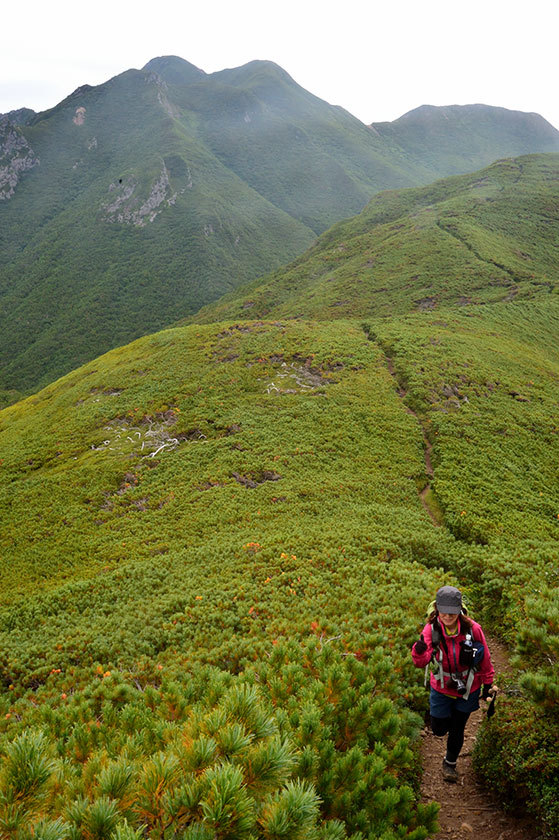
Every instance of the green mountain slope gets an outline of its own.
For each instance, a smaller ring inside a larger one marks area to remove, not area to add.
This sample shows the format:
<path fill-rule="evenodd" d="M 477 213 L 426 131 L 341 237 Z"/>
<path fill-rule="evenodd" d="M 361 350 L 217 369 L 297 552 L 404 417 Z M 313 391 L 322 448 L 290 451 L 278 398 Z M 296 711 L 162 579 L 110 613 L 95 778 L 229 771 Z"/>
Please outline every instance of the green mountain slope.
<path fill-rule="evenodd" d="M 159 73 L 170 84 L 170 96 L 183 108 L 196 114 L 205 141 L 219 159 L 262 195 L 316 232 L 321 232 L 339 219 L 359 212 L 373 193 L 388 187 L 403 186 L 417 182 L 419 167 L 391 154 L 368 127 L 339 107 L 331 106 L 297 85 L 285 71 L 271 62 L 255 61 L 234 70 L 225 70 L 204 78 L 196 85 L 176 87 L 168 79 L 169 68 L 165 62 Z M 156 70 L 159 66 L 156 60 L 150 63 Z"/>
<path fill-rule="evenodd" d="M 559 134 L 537 116 L 474 107 L 464 123 L 464 111 L 445 108 L 443 133 L 439 108 L 428 112 L 423 135 L 409 114 L 390 127 L 367 127 L 342 109 L 332 106 L 299 87 L 284 70 L 270 62 L 251 62 L 243 67 L 207 74 L 180 58 L 169 56 L 151 60 L 143 70 L 130 70 L 98 87 L 83 86 L 52 110 L 34 115 L 25 109 L 0 123 L 0 388 L 13 391 L 34 389 L 106 350 L 189 315 L 229 291 L 291 260 L 335 221 L 358 212 L 378 190 L 425 183 L 448 172 L 480 165 L 476 149 L 497 156 L 559 148 Z M 425 153 L 425 146 L 441 148 L 436 160 Z"/>
<path fill-rule="evenodd" d="M 340 223 L 324 234 L 310 250 L 292 264 L 229 295 L 195 315 L 196 321 L 205 322 L 241 316 L 249 310 L 251 317 L 283 317 L 289 314 L 315 318 L 371 317 L 434 309 L 448 305 L 480 305 L 556 292 L 559 157 L 553 154 L 500 161 L 477 173 L 443 180 L 427 187 L 382 194 L 374 198 L 359 216 Z"/>
<path fill-rule="evenodd" d="M 42 162 L 31 172 L 33 197 L 19 188 L 9 202 L 9 222 L 2 230 L 2 352 L 3 382 L 20 387 L 49 379 L 104 349 L 163 325 L 230 289 L 235 279 L 258 275 L 272 263 L 280 264 L 312 242 L 313 233 L 256 194 L 214 158 L 178 121 L 172 119 L 158 101 L 159 85 L 135 70 L 98 89 L 75 95 L 28 129 L 29 140 Z M 80 108 L 86 108 L 83 125 L 79 118 Z"/>
<path fill-rule="evenodd" d="M 432 172 L 433 178 L 445 175 L 459 174 L 487 166 L 498 158 L 513 157 L 534 152 L 557 152 L 557 130 L 538 114 L 521 112 L 485 105 L 473 105 L 440 107 L 424 105 L 409 112 L 393 122 L 373 123 L 372 127 L 386 143 L 396 145 L 409 158 Z"/>
<path fill-rule="evenodd" d="M 102 788 L 88 785 L 82 769 L 129 761 L 127 797 L 113 789 L 115 821 L 139 826 L 135 803 L 142 801 L 142 764 L 158 758 L 175 763 L 175 747 L 203 709 L 222 708 L 225 689 L 258 684 L 257 698 L 289 753 L 279 768 L 268 751 L 245 768 L 246 745 L 215 745 L 215 760 L 238 765 L 261 819 L 288 782 L 311 786 L 323 800 L 312 824 L 338 820 L 335 837 L 344 837 L 360 827 L 396 836 L 426 837 L 435 810 L 418 807 L 412 787 L 414 761 L 409 739 L 421 721 L 406 708 L 393 667 L 405 668 L 408 697 L 419 696 L 404 653 L 414 623 L 409 603 L 397 607 L 394 593 L 405 586 L 418 612 L 438 579 L 422 561 L 432 548 L 441 560 L 452 539 L 436 540 L 409 473 L 422 476 L 421 440 L 411 418 L 402 411 L 380 353 L 357 326 L 284 323 L 250 324 L 168 330 L 111 353 L 2 413 L 2 545 L 7 564 L 0 611 L 0 637 L 11 641 L 1 660 L 0 745 L 55 715 L 61 734 L 42 743 L 43 751 L 57 749 L 78 786 L 63 781 L 58 800 L 45 808 L 45 817 L 74 822 L 81 790 L 93 808 L 101 808 Z M 282 820 L 294 832 L 303 806 L 294 802 Z M 234 737 L 253 732 L 245 709 Z M 270 385 L 284 370 L 286 364 L 285 394 Z M 160 785 L 167 798 L 177 790 L 167 775 Z M 169 800 L 166 821 L 182 825 Z M 391 451 L 403 437 L 408 441 L 394 462 Z M 289 695 L 290 716 L 282 718 L 283 695 Z M 353 593 L 364 586 L 370 593 L 358 604 Z M 197 772 L 214 766 L 210 753 Z M 260 670 L 273 653 L 272 672 Z M 201 670 L 206 662 L 220 669 L 217 673 Z M 379 404 L 373 420 L 370 410 L 371 398 Z M 145 707 L 155 689 L 157 706 Z M 354 431 L 342 439 L 338 429 L 345 427 Z M 181 752 L 184 773 L 191 759 Z M 355 775 L 366 783 L 352 790 Z M 139 817 L 150 826 L 155 815 Z"/>
<path fill-rule="evenodd" d="M 549 838 L 557 833 L 557 573 L 559 558 L 559 453 L 557 410 L 559 297 L 553 292 L 558 158 L 551 154 L 498 163 L 480 173 L 376 197 L 359 217 L 337 225 L 292 266 L 228 304 L 232 319 L 171 328 L 110 352 L 0 413 L 0 537 L 3 585 L 0 608 L 0 819 L 17 821 L 21 832 L 72 835 L 100 824 L 128 837 L 145 825 L 155 834 L 164 825 L 195 838 L 223 832 L 268 839 L 279 823 L 288 836 L 344 838 L 354 834 L 423 840 L 435 833 L 433 809 L 418 805 L 415 752 L 425 699 L 421 675 L 412 666 L 408 651 L 435 590 L 444 581 L 459 583 L 476 618 L 518 649 L 517 671 L 502 687 L 497 713 L 477 744 L 475 762 L 489 785 L 531 811 Z M 340 307 L 311 308 L 328 280 L 354 298 L 344 317 L 331 318 Z M 37 767 L 35 784 L 25 788 L 17 768 Z M 386 272 L 370 305 L 375 267 Z M 236 316 L 249 301 L 259 317 L 248 320 Z"/>

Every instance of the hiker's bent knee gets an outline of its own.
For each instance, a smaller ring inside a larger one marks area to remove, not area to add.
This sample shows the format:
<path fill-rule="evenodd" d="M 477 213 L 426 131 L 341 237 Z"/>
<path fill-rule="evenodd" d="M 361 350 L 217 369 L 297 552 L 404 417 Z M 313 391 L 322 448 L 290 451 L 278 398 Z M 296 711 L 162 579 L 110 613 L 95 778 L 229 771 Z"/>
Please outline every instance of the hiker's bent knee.
<path fill-rule="evenodd" d="M 431 716 L 431 727 L 433 734 L 437 736 L 441 736 L 446 735 L 449 731 L 451 722 L 451 718 L 438 718 Z"/>

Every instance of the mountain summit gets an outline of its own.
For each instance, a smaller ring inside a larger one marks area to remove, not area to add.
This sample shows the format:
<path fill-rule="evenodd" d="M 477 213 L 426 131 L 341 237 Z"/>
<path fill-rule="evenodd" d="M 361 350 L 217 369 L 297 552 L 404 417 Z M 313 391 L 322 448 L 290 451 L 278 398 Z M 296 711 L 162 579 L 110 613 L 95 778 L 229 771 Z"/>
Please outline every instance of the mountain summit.
<path fill-rule="evenodd" d="M 145 72 L 153 72 L 158 74 L 169 83 L 184 84 L 188 84 L 199 80 L 199 78 L 206 75 L 204 71 L 185 60 L 177 56 L 162 56 L 151 60 L 141 69 Z"/>

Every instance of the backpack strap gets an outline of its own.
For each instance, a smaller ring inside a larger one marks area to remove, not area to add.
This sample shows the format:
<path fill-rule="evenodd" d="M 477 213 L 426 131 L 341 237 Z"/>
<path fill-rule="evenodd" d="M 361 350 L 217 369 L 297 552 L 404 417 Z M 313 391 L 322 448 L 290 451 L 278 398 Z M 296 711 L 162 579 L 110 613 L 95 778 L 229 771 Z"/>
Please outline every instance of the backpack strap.
<path fill-rule="evenodd" d="M 440 683 L 441 691 L 444 692 L 444 680 L 453 676 L 453 672 L 445 672 L 443 668 L 443 654 L 441 648 L 441 644 L 450 665 L 451 661 L 443 631 L 436 617 L 431 624 L 436 631 L 440 641 L 437 645 L 437 651 L 434 650 L 431 662 L 436 662 L 438 666 L 435 680 Z M 466 681 L 466 691 L 462 699 L 468 700 L 477 668 L 474 665 L 469 668 L 455 673 Z M 460 620 L 460 632 L 465 634 L 466 632 L 471 633 L 473 640 L 482 647 L 484 646 L 475 637 L 473 626 L 466 627 Z M 430 662 L 425 668 L 425 685 L 427 685 L 428 673 Z"/>

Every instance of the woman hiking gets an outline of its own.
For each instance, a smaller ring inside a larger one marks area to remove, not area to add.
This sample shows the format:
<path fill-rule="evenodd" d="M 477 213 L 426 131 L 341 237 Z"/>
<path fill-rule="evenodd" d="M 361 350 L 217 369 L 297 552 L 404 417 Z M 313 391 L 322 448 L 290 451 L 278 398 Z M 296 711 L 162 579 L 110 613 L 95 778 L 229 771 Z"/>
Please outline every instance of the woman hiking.
<path fill-rule="evenodd" d="M 455 586 L 443 586 L 437 592 L 435 601 L 430 610 L 429 619 L 411 652 L 415 666 L 427 668 L 431 662 L 435 667 L 430 676 L 430 710 L 432 731 L 437 736 L 448 735 L 445 755 L 442 765 L 443 779 L 450 782 L 459 781 L 456 765 L 463 744 L 465 726 L 470 714 L 478 709 L 480 696 L 485 700 L 489 698 L 493 684 L 494 670 L 487 644 L 481 626 L 466 615 L 462 602 L 462 595 Z"/>

